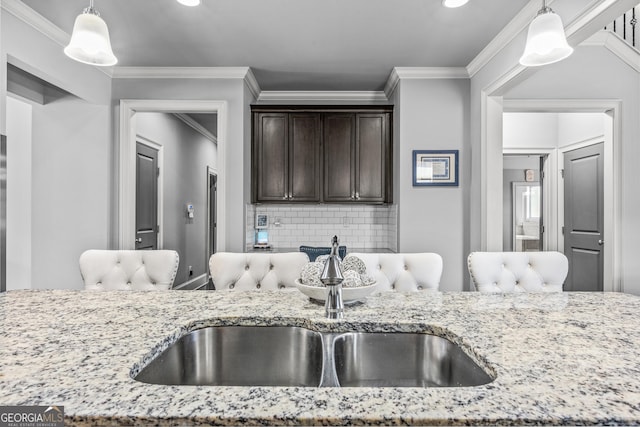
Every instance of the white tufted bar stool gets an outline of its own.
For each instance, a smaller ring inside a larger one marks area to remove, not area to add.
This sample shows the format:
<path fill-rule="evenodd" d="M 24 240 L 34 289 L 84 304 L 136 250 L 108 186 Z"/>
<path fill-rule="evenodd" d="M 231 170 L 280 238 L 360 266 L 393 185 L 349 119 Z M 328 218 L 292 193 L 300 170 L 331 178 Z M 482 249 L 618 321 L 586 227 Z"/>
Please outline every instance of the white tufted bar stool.
<path fill-rule="evenodd" d="M 559 252 L 548 251 L 546 252 L 473 252 L 468 257 L 468 267 L 470 275 L 476 289 L 481 292 L 562 292 L 563 284 L 568 272 L 568 261 L 565 255 Z"/>
<path fill-rule="evenodd" d="M 299 278 L 303 268 L 309 261 L 308 256 L 302 252 L 270 253 L 242 253 L 218 252 L 211 256 L 209 262 L 209 268 L 212 280 L 216 290 L 272 290 L 295 287 L 295 280 Z"/>
<path fill-rule="evenodd" d="M 392 290 L 403 292 L 426 290 L 433 291 L 438 291 L 443 269 L 443 261 L 441 255 L 434 253 L 349 253 L 363 260 L 367 268 L 367 273 L 377 281 L 377 292 Z"/>
<path fill-rule="evenodd" d="M 79 261 L 81 275 L 85 284 L 85 290 L 166 290 L 172 288 L 179 264 L 179 254 L 174 250 L 87 250 L 80 257 Z"/>

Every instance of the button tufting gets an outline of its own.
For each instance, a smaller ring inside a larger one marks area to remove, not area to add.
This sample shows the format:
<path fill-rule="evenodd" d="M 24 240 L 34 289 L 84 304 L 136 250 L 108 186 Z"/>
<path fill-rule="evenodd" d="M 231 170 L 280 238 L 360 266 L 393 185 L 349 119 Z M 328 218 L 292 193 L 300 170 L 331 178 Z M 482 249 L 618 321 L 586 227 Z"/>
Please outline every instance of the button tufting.
<path fill-rule="evenodd" d="M 286 287 L 282 284 L 279 284 L 279 289 L 283 289 Z"/>
<path fill-rule="evenodd" d="M 229 287 L 229 289 L 232 289 L 236 286 L 234 284 L 230 284 Z"/>
<path fill-rule="evenodd" d="M 394 283 L 391 287 L 393 288 L 391 289 L 396 289 L 394 288 L 396 287 Z"/>
<path fill-rule="evenodd" d="M 418 290 L 422 290 L 423 288 L 422 284 L 421 286 L 420 284 L 417 288 Z"/>
<path fill-rule="evenodd" d="M 406 264 L 404 267 L 405 270 L 408 270 L 408 266 Z"/>
<path fill-rule="evenodd" d="M 259 282 L 256 286 L 257 289 L 260 289 L 261 288 L 261 284 Z"/>
<path fill-rule="evenodd" d="M 381 265 L 378 265 L 377 268 L 379 271 L 381 269 Z"/>
<path fill-rule="evenodd" d="M 271 264 L 270 263 L 269 269 L 272 270 L 273 270 L 274 266 Z"/>
<path fill-rule="evenodd" d="M 245 265 L 245 270 L 249 270 L 249 265 Z"/>

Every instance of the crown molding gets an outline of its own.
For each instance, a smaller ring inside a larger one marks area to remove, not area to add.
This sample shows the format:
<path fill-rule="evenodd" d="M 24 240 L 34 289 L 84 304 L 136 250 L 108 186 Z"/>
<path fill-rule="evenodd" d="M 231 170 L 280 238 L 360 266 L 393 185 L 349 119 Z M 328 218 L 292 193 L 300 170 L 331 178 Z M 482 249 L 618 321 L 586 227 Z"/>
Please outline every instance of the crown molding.
<path fill-rule="evenodd" d="M 250 67 L 114 67 L 112 75 L 113 79 L 133 79 L 137 78 L 152 79 L 243 79 L 249 90 L 256 99 L 260 96 L 261 90 L 258 82 Z"/>
<path fill-rule="evenodd" d="M 70 39 L 70 35 L 19 0 L 1 0 L 2 8 L 38 31 L 51 39 L 61 46 L 66 46 Z"/>
<path fill-rule="evenodd" d="M 580 46 L 595 46 L 604 47 L 610 51 L 628 65 L 638 72 L 640 72 L 640 51 L 631 46 L 618 35 L 608 30 L 601 30 L 580 44 Z"/>
<path fill-rule="evenodd" d="M 194 130 L 202 135 L 202 136 L 216 144 L 217 144 L 217 137 L 211 132 L 196 121 L 191 117 L 186 114 L 182 113 L 174 113 L 174 116 L 190 127 Z"/>
<path fill-rule="evenodd" d="M 469 77 L 473 77 L 487 64 L 524 29 L 528 26 L 530 22 L 534 19 L 541 6 L 540 0 L 530 0 L 528 4 L 508 23 L 466 67 Z M 546 5 L 551 5 L 554 0 L 548 0 Z"/>
<path fill-rule="evenodd" d="M 388 78 L 384 88 L 384 92 L 386 96 L 386 97 L 390 99 L 397 86 L 399 82 L 400 78 L 396 69 L 395 67 L 391 72 Z"/>
<path fill-rule="evenodd" d="M 462 67 L 394 67 L 385 85 L 384 92 L 387 98 L 389 98 L 395 89 L 398 83 L 402 79 L 468 79 L 469 75 L 466 68 Z"/>
<path fill-rule="evenodd" d="M 259 84 L 251 68 L 248 68 L 244 78 L 245 83 L 255 99 L 257 100 L 262 92 Z"/>
<path fill-rule="evenodd" d="M 214 79 L 218 78 L 223 79 L 244 79 L 249 71 L 249 67 L 136 67 L 116 66 L 113 71 L 113 78 L 123 79 L 128 78 L 145 78 L 150 79 L 154 78 L 165 79 L 177 79 L 181 78 L 202 79 Z"/>
<path fill-rule="evenodd" d="M 384 92 L 378 91 L 262 91 L 257 99 L 260 102 L 270 102 L 279 101 L 298 102 L 302 101 L 309 102 L 355 102 L 359 103 L 366 102 L 388 102 L 388 99 Z"/>

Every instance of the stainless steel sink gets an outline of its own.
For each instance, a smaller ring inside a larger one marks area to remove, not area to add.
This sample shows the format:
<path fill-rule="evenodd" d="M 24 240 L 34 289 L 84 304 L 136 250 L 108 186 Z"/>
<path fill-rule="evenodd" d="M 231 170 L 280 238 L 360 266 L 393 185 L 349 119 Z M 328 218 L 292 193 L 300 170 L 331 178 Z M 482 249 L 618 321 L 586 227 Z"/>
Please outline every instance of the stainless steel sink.
<path fill-rule="evenodd" d="M 304 328 L 271 326 L 265 327 L 221 326 L 196 330 L 184 336 L 145 366 L 134 379 L 142 382 L 169 385 L 262 386 L 343 387 L 424 387 L 475 386 L 492 382 L 492 378 L 459 347 L 446 339 L 433 335 L 414 333 L 369 333 L 359 332 L 337 333 L 319 333 Z"/>
<path fill-rule="evenodd" d="M 345 333 L 337 337 L 334 342 L 334 356 L 337 379 L 341 387 L 431 387 L 476 386 L 489 383 L 494 380 L 459 347 L 446 339 L 434 335 L 411 333 Z"/>
<path fill-rule="evenodd" d="M 257 386 L 308 386 L 315 387 L 319 385 L 323 363 L 322 338 L 319 333 L 299 327 L 260 327 L 223 326 L 210 327 L 194 331 L 184 336 L 153 360 L 134 378 L 139 381 L 156 384 L 175 385 Z"/>

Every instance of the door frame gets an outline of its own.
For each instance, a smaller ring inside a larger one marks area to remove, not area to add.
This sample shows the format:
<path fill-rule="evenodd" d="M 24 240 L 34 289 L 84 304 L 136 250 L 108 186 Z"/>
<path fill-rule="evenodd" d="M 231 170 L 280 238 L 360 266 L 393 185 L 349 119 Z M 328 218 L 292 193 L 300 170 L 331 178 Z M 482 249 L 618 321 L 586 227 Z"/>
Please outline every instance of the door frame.
<path fill-rule="evenodd" d="M 164 225 L 163 220 L 164 202 L 163 198 L 164 190 L 163 182 L 164 170 L 164 149 L 163 145 L 138 134 L 136 137 L 136 142 L 158 151 L 158 163 L 159 173 L 157 177 L 157 221 L 159 226 L 159 230 L 157 234 L 157 249 L 164 249 L 163 243 Z"/>
<path fill-rule="evenodd" d="M 118 155 L 118 245 L 118 249 L 135 249 L 135 227 L 135 155 L 136 145 L 135 112 L 186 113 L 200 112 L 205 113 L 217 113 L 218 127 L 217 139 L 218 143 L 217 159 L 218 181 L 218 200 L 226 201 L 226 182 L 225 178 L 226 162 L 226 137 L 228 106 L 227 101 L 177 100 L 121 99 L 119 111 L 119 138 L 117 142 Z M 225 203 L 217 203 L 216 210 L 218 229 L 225 229 L 226 221 L 225 210 L 219 207 Z M 222 251 L 227 247 L 226 233 L 217 233 L 216 247 Z"/>
<path fill-rule="evenodd" d="M 605 219 L 604 236 L 609 243 L 604 246 L 604 291 L 622 292 L 620 260 L 621 246 L 620 230 L 621 218 L 621 151 L 620 146 L 622 125 L 621 120 L 622 101 L 618 99 L 530 99 L 506 100 L 499 96 L 490 96 L 484 92 L 484 105 L 482 117 L 483 127 L 481 138 L 481 168 L 483 172 L 481 213 L 483 220 L 481 224 L 482 250 L 502 251 L 502 211 L 493 206 L 493 201 L 502 199 L 502 113 L 507 112 L 596 112 L 605 113 L 611 119 L 605 120 L 604 151 L 604 204 Z"/>
<path fill-rule="evenodd" d="M 216 168 L 210 167 L 212 166 L 207 166 L 206 175 L 207 183 L 206 188 L 206 208 L 207 216 L 206 214 L 205 235 L 205 266 L 207 269 L 207 274 L 209 278 L 210 274 L 208 269 L 209 261 L 209 250 L 210 244 L 209 231 L 210 233 L 209 227 L 211 219 L 211 212 L 209 208 L 210 206 L 210 196 L 211 192 L 209 188 L 209 183 L 212 176 L 216 176 L 216 201 L 215 205 L 217 214 L 218 210 L 218 189 L 217 191 L 219 175 Z M 216 242 L 218 239 L 218 221 L 216 221 Z M 218 251 L 217 242 L 216 243 L 216 252 Z"/>

